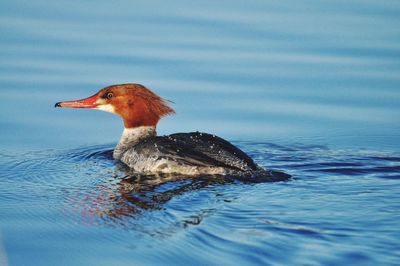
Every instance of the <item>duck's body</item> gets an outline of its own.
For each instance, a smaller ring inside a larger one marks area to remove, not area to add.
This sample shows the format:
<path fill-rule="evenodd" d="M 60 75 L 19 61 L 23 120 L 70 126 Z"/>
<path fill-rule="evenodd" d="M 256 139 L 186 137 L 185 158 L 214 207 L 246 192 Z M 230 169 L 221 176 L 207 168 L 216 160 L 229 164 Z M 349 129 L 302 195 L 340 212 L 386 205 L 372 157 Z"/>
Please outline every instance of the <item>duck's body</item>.
<path fill-rule="evenodd" d="M 141 128 L 130 130 L 125 130 L 120 142 L 115 150 L 113 155 L 114 159 L 119 160 L 138 172 L 143 173 L 176 173 L 188 175 L 213 174 L 232 174 L 238 172 L 247 172 L 259 169 L 252 159 L 239 149 L 230 143 L 216 136 L 205 133 L 194 132 L 190 133 L 179 133 L 166 136 L 156 136 L 155 131 L 150 127 L 141 127 Z M 138 131 L 142 133 L 146 132 L 149 137 L 136 141 L 138 135 L 143 136 Z"/>
<path fill-rule="evenodd" d="M 247 155 L 241 150 L 222 138 L 210 134 L 197 132 L 189 133 L 179 133 L 166 136 L 156 136 L 156 126 L 160 118 L 175 112 L 164 100 L 140 84 L 124 84 L 107 87 L 92 96 L 82 100 L 56 103 L 56 107 L 86 108 L 98 109 L 118 114 L 124 119 L 125 128 L 121 138 L 113 153 L 114 159 L 119 160 L 131 168 L 136 172 L 153 174 L 158 173 L 173 173 L 191 176 L 209 174 L 228 175 L 259 173 L 272 176 L 276 173 L 287 178 L 289 176 L 279 172 L 267 171 L 261 168 Z"/>

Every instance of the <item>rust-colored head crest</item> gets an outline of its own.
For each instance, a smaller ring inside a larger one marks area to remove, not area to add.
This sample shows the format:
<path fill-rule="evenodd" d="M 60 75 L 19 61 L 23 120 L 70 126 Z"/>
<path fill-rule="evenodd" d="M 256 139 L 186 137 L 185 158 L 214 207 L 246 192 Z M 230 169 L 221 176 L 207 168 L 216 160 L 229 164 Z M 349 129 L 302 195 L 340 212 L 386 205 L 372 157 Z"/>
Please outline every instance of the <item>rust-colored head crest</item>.
<path fill-rule="evenodd" d="M 120 115 L 123 119 L 126 128 L 132 128 L 142 126 L 156 126 L 159 120 L 164 116 L 175 113 L 175 111 L 169 106 L 167 102 L 144 86 L 139 84 L 122 84 L 118 85 L 114 85 L 104 88 L 94 95 L 85 99 L 76 101 L 60 102 L 56 104 L 56 107 L 87 108 L 92 108 L 110 112 Z"/>

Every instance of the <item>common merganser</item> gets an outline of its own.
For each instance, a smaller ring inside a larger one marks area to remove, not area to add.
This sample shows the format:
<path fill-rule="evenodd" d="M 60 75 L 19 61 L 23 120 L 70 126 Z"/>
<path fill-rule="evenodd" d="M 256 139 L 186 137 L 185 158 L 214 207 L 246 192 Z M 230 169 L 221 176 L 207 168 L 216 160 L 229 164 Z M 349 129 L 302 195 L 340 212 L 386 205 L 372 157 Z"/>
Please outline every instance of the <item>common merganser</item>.
<path fill-rule="evenodd" d="M 166 136 L 156 136 L 156 125 L 162 117 L 176 112 L 168 105 L 167 101 L 160 97 L 144 86 L 139 84 L 121 84 L 105 87 L 93 96 L 81 100 L 58 102 L 54 107 L 81 108 L 91 108 L 113 113 L 121 116 L 124 122 L 124 130 L 122 136 L 113 153 L 113 158 L 122 162 L 138 173 L 173 173 L 191 176 L 202 175 L 226 175 L 251 174 L 255 173 L 268 176 L 272 179 L 286 179 L 291 176 L 284 173 L 266 170 L 260 167 L 247 155 L 241 150 L 222 138 L 210 134 L 197 132 L 187 133 L 179 133 Z"/>

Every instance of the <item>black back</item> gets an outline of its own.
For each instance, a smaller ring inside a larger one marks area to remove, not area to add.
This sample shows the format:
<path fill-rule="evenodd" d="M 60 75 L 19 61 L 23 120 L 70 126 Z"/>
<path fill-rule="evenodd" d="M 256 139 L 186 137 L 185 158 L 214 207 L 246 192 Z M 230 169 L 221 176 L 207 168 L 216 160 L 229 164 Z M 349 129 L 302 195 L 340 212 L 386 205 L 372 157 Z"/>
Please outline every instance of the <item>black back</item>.
<path fill-rule="evenodd" d="M 135 145 L 135 150 L 140 154 L 146 156 L 156 156 L 160 158 L 164 158 L 176 161 L 183 164 L 197 166 L 218 166 L 234 170 L 245 171 L 255 170 L 259 169 L 252 159 L 241 150 L 227 141 L 217 136 L 205 133 L 193 132 L 191 133 L 178 133 L 166 136 L 158 136 L 154 137 Z"/>

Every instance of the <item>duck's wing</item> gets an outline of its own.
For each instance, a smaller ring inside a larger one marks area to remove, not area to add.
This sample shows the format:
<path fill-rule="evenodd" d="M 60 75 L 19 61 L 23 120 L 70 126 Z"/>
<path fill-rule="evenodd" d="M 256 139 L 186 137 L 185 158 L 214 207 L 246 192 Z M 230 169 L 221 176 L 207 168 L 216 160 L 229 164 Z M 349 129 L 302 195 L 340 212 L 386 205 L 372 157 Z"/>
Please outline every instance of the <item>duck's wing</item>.
<path fill-rule="evenodd" d="M 137 153 L 145 156 L 155 156 L 159 158 L 164 158 L 176 161 L 181 164 L 197 166 L 218 166 L 233 170 L 246 171 L 255 170 L 259 169 L 252 159 L 241 150 L 227 141 L 219 137 L 205 133 L 193 132 L 191 133 L 179 133 L 166 136 L 162 136 L 151 138 L 134 146 L 134 148 Z"/>

